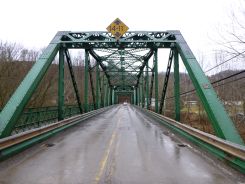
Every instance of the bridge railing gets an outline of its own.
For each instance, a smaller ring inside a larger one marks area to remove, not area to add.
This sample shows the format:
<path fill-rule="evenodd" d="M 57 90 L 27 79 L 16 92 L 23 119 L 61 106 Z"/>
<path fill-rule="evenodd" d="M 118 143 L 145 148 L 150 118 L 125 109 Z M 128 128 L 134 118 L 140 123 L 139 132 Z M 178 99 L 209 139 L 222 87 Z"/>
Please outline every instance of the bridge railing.
<path fill-rule="evenodd" d="M 58 121 L 58 107 L 56 106 L 48 106 L 50 107 L 31 108 L 27 108 L 25 109 L 15 125 L 15 126 L 12 132 L 12 135 L 16 134 L 32 129 L 40 127 L 46 125 L 54 123 Z M 80 113 L 80 111 L 77 105 L 68 105 L 64 107 L 64 117 L 65 119 L 73 116 Z M 89 104 L 88 109 L 90 111 L 94 110 L 94 104 Z"/>

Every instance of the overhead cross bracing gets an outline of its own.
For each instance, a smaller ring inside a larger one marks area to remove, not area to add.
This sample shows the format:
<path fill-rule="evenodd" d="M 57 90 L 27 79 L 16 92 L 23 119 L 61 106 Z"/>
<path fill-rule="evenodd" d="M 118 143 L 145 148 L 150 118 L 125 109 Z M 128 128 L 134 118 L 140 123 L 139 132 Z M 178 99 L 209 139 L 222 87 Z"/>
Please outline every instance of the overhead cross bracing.
<path fill-rule="evenodd" d="M 58 35 L 62 36 L 59 41 L 63 43 L 65 43 L 68 48 L 84 48 L 88 49 L 95 48 L 104 48 L 102 49 L 109 48 L 169 48 L 171 44 L 175 39 L 172 33 L 170 32 L 155 32 L 139 31 L 135 31 L 133 32 L 128 32 L 118 41 L 113 37 L 111 33 L 105 32 L 58 32 L 57 37 Z M 54 42 L 56 41 L 58 40 L 54 40 Z"/>
<path fill-rule="evenodd" d="M 116 89 L 119 88 L 124 88 L 127 86 L 136 87 L 137 85 L 137 79 L 140 74 L 142 66 L 146 57 L 146 56 L 150 51 L 150 49 L 102 49 L 104 50 L 98 49 L 94 49 L 93 55 L 96 55 L 96 58 L 100 60 L 103 65 L 105 66 L 106 70 L 105 70 L 109 76 L 109 80 L 111 85 Z"/>
<path fill-rule="evenodd" d="M 144 68 L 146 63 L 152 55 L 154 49 L 161 48 L 166 48 L 173 47 L 173 41 L 174 39 L 172 34 L 168 32 L 138 32 L 128 32 L 118 41 L 113 37 L 111 33 L 105 32 L 59 32 L 62 36 L 60 39 L 66 48 L 83 48 L 89 50 L 89 52 L 100 64 L 108 79 L 109 84 L 116 89 L 123 89 L 121 90 L 129 89 L 133 90 L 133 87 L 137 87 L 139 84 L 139 78 Z"/>

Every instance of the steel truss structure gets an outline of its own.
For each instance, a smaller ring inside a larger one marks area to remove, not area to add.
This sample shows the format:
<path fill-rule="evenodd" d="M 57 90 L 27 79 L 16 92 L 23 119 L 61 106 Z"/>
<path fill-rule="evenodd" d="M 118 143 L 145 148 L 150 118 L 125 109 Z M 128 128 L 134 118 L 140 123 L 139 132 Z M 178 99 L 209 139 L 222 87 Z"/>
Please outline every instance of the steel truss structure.
<path fill-rule="evenodd" d="M 222 104 L 219 100 L 211 84 L 199 65 L 191 50 L 187 44 L 180 31 L 147 31 L 136 31 L 128 32 L 117 41 L 109 32 L 74 32 L 64 31 L 58 32 L 12 96 L 0 114 L 0 137 L 2 138 L 10 135 L 14 127 L 24 108 L 57 54 L 59 52 L 59 71 L 58 104 L 58 120 L 64 119 L 64 60 L 68 63 L 70 73 L 80 113 L 89 112 L 89 102 L 88 98 L 89 92 L 89 78 L 90 80 L 91 91 L 94 107 L 97 109 L 117 103 L 120 95 L 126 95 L 130 97 L 133 104 L 149 109 L 154 89 L 155 107 L 155 112 L 162 112 L 168 84 L 168 80 L 172 63 L 174 64 L 174 85 L 175 107 L 175 120 L 180 121 L 180 90 L 179 67 L 179 56 L 181 57 L 200 99 L 208 115 L 217 136 L 235 143 L 243 144 L 242 140 L 225 110 Z M 75 77 L 73 73 L 71 58 L 69 54 L 70 49 L 85 49 L 84 68 L 84 100 L 82 104 L 79 94 L 79 86 L 77 86 Z M 171 49 L 168 61 L 168 66 L 161 95 L 160 104 L 158 97 L 158 49 L 165 48 Z M 149 59 L 153 56 L 153 66 L 149 66 Z M 91 64 L 90 57 L 94 57 L 96 64 Z M 149 82 L 149 73 L 153 74 Z M 93 82 L 93 73 L 95 76 L 95 85 Z"/>

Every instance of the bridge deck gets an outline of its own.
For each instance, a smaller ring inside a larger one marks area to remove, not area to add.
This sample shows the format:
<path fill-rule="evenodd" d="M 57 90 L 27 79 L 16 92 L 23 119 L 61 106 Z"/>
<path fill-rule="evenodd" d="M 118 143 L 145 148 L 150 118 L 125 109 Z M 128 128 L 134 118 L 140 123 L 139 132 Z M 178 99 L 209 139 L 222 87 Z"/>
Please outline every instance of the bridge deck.
<path fill-rule="evenodd" d="M 0 183 L 12 183 L 25 184 L 29 183 L 42 184 L 82 183 L 86 184 L 91 183 L 131 183 L 135 184 L 164 183 L 197 183 L 201 184 L 214 183 L 219 184 L 237 183 L 237 178 L 229 172 L 228 176 L 226 170 L 219 167 L 210 160 L 206 160 L 196 149 L 190 146 L 185 147 L 180 144 L 186 144 L 179 138 L 173 134 L 150 118 L 141 113 L 140 111 L 129 105 L 120 105 L 109 110 L 102 114 L 65 131 L 50 139 L 31 148 L 12 158 L 0 163 Z"/>

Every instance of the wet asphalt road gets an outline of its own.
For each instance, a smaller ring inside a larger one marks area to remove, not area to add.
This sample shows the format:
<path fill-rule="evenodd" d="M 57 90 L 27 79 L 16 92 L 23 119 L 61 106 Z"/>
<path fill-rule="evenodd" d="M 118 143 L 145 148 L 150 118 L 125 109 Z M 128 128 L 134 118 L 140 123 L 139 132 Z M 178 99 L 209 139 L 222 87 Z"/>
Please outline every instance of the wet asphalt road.
<path fill-rule="evenodd" d="M 231 177 L 232 174 L 227 175 L 227 172 L 219 168 L 209 160 L 206 160 L 200 153 L 190 146 L 184 147 L 179 146 L 184 143 L 173 134 L 163 127 L 130 105 L 119 105 L 100 115 L 84 122 L 57 135 L 52 138 L 25 151 L 6 161 L 0 163 L 0 184 L 64 184 L 101 184 L 105 183 L 110 184 L 189 184 L 207 184 L 211 183 L 220 184 L 238 183 L 235 177 Z"/>

